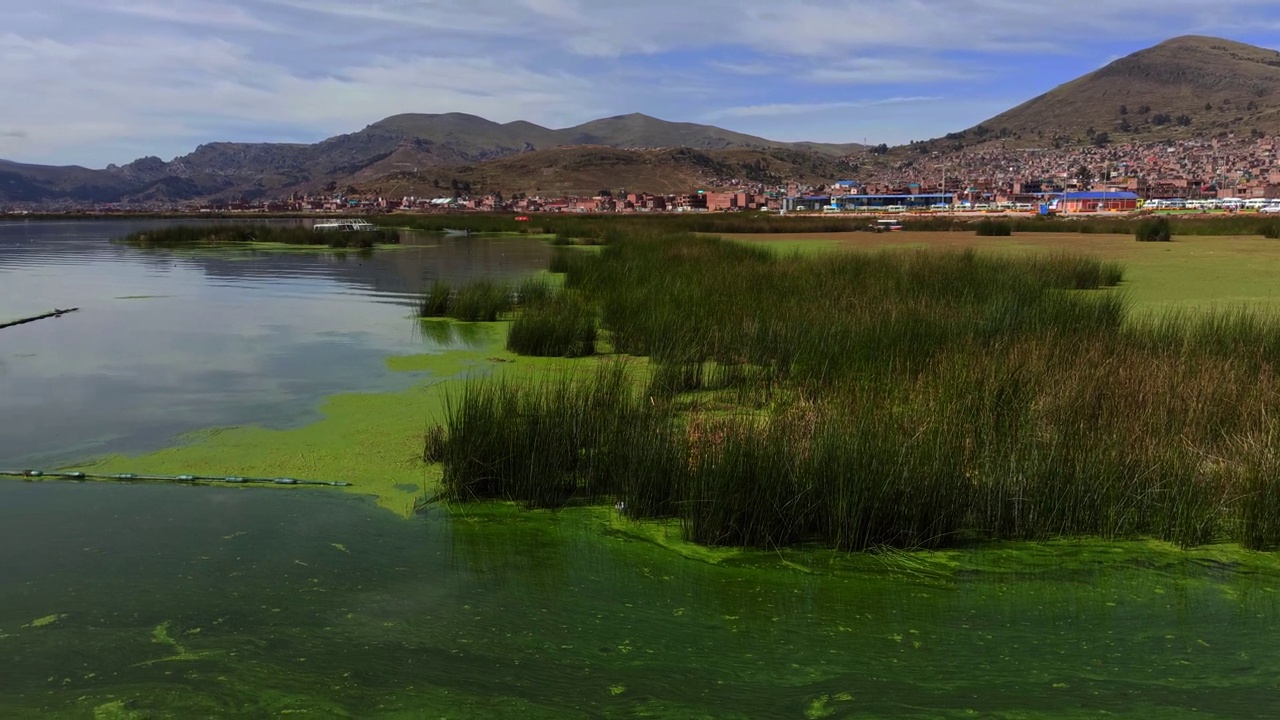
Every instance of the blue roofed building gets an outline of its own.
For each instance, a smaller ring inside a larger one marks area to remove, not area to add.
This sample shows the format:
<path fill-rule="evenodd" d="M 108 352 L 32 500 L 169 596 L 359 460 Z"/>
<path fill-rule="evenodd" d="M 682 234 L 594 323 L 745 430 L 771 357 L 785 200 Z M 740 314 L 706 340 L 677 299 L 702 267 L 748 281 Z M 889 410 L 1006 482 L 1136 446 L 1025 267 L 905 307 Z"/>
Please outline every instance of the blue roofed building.
<path fill-rule="evenodd" d="M 1066 192 L 1058 199 L 1055 209 L 1061 212 L 1075 213 L 1082 212 L 1115 211 L 1133 211 L 1137 209 L 1139 204 L 1139 196 L 1131 192 L 1090 191 L 1092 192 Z"/>

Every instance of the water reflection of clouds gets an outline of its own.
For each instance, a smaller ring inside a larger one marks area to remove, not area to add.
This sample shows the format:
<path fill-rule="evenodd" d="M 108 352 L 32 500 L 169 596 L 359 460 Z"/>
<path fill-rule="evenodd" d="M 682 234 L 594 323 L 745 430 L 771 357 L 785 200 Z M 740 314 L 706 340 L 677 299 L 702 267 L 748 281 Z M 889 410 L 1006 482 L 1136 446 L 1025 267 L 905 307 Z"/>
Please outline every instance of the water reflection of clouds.
<path fill-rule="evenodd" d="M 412 382 L 412 377 L 387 371 L 385 356 L 421 353 L 480 342 L 483 330 L 459 324 L 446 339 L 409 320 L 424 277 L 485 272 L 476 255 L 458 246 L 442 257 L 436 247 L 390 252 L 338 262 L 323 255 L 283 254 L 241 259 L 148 253 L 106 243 L 102 239 L 128 230 L 118 226 L 68 238 L 61 235 L 85 226 L 66 226 L 37 228 L 33 238 L 15 238 L 13 228 L 0 228 L 0 283 L 5 289 L 0 316 L 35 314 L 57 307 L 79 306 L 82 312 L 11 329 L 0 336 L 0 412 L 23 421 L 0 424 L 0 463 L 69 460 L 108 451 L 160 448 L 178 434 L 211 426 L 253 423 L 294 424 L 315 418 L 319 399 L 336 392 L 386 390 Z M 534 243 L 521 249 L 519 263 L 502 252 L 508 272 L 514 264 L 530 270 L 541 268 L 546 248 Z M 447 259 L 465 258 L 461 265 L 451 266 Z"/>

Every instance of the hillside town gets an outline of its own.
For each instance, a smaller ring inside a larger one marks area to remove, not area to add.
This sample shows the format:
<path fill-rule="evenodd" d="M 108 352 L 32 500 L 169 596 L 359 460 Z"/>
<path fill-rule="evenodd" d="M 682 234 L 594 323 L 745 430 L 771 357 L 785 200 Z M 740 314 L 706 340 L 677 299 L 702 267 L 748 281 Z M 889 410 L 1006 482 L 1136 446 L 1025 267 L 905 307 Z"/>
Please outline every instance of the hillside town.
<path fill-rule="evenodd" d="M 1154 200 L 1233 200 L 1280 199 L 1280 138 L 1270 136 L 1228 137 L 1145 143 L 1097 143 L 1087 147 L 1052 149 L 1012 149 L 997 141 L 945 153 L 928 151 L 926 143 L 899 148 L 894 155 L 878 156 L 874 151 L 844 158 L 849 177 L 821 183 L 764 184 L 723 177 L 678 195 L 604 189 L 588 196 L 539 196 L 496 190 L 480 194 L 447 188 L 432 195 L 388 197 L 349 188 L 344 192 L 310 192 L 269 199 L 223 198 L 189 202 L 132 202 L 84 205 L 71 201 L 44 203 L 6 203 L 0 210 L 9 214 L 84 211 L 108 214 L 143 212 L 207 213 L 242 212 L 274 213 L 427 212 L 476 212 L 555 213 L 785 211 L 836 209 L 924 209 L 1031 206 L 1063 193 L 1102 192 L 1143 202 Z"/>

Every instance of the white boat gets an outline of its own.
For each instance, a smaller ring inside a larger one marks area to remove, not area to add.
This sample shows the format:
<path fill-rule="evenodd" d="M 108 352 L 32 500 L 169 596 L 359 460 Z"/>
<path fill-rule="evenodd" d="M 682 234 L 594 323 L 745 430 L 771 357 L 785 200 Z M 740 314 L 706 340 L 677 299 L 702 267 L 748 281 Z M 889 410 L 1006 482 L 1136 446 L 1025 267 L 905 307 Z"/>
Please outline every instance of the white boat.
<path fill-rule="evenodd" d="M 338 220 L 327 220 L 315 222 L 312 227 L 313 230 L 320 231 L 354 232 L 357 231 L 372 231 L 377 229 L 377 226 L 364 220 L 354 219 L 340 219 Z"/>

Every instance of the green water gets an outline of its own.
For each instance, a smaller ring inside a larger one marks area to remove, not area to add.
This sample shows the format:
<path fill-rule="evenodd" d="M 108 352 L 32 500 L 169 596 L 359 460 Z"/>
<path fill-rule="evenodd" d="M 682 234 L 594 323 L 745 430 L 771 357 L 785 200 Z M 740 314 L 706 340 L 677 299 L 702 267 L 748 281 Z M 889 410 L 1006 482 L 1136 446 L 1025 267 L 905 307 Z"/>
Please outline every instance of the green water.
<path fill-rule="evenodd" d="M 849 717 L 1262 717 L 1280 713 L 1280 650 L 1274 645 L 1280 572 L 1266 557 L 1236 565 L 1136 544 L 1122 552 L 1089 546 L 1051 546 L 901 558 L 792 554 L 786 557 L 749 555 L 717 565 L 682 559 L 657 546 L 608 530 L 600 510 L 535 514 L 492 505 L 402 520 L 361 500 L 325 493 L 187 487 L 0 483 L 0 659 L 0 714 L 126 717 L 278 716 L 293 711 L 324 717 Z"/>

